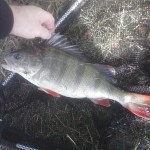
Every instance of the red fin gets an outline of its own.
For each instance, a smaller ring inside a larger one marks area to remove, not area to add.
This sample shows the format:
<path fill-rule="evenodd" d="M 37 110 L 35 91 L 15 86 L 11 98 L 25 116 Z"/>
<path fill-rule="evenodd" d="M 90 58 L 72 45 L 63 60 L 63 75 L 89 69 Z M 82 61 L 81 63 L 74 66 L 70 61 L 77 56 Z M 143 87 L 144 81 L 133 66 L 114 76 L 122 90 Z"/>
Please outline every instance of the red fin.
<path fill-rule="evenodd" d="M 149 112 L 150 104 L 150 96 L 148 96 L 137 94 L 135 94 L 129 98 L 131 98 L 131 101 L 130 99 L 125 107 L 129 110 L 134 114 L 138 116 L 146 119 L 150 119 L 150 110 Z"/>
<path fill-rule="evenodd" d="M 51 90 L 47 89 L 40 88 L 40 89 L 48 94 L 53 96 L 55 97 L 59 97 L 61 96 L 57 93 Z"/>
<path fill-rule="evenodd" d="M 100 99 L 92 99 L 90 100 L 96 104 L 98 104 L 106 107 L 110 107 L 111 106 L 109 102 L 109 100 L 105 100 L 104 98 L 104 100 Z"/>

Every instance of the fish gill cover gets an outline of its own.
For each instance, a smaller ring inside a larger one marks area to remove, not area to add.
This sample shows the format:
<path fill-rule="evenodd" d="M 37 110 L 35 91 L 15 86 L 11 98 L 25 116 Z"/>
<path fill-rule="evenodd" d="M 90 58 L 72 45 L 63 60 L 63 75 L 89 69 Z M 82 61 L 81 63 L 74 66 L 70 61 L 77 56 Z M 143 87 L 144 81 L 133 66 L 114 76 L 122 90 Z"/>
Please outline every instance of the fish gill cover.
<path fill-rule="evenodd" d="M 146 121 L 133 115 L 116 103 L 112 103 L 112 107 L 106 108 L 93 104 L 87 100 L 78 100 L 66 98 L 55 99 L 52 97 L 38 90 L 32 85 L 17 75 L 8 85 L 4 90 L 4 94 L 7 101 L 5 105 L 4 114 L 3 118 L 8 126 L 15 129 L 20 130 L 33 138 L 40 138 L 46 140 L 48 140 L 51 145 L 55 145 L 58 149 L 62 149 L 103 150 L 130 150 L 134 149 L 141 150 L 148 150 L 150 147 L 149 127 L 150 125 L 149 121 Z M 90 0 L 87 4 L 80 12 L 75 21 L 71 24 L 67 30 L 63 32 L 73 43 L 78 45 L 92 63 L 104 63 L 112 65 L 116 67 L 118 72 L 118 86 L 135 91 L 138 89 L 132 88 L 128 88 L 128 86 L 149 86 L 149 70 L 147 66 L 149 66 L 149 43 L 150 37 L 149 33 L 150 25 L 150 0 Z M 63 6 L 67 7 L 69 2 L 74 2 L 67 0 L 59 0 L 55 1 L 49 0 L 23 0 L 9 0 L 9 2 L 20 4 L 32 4 L 37 5 L 53 13 L 56 17 L 60 16 L 58 12 L 63 12 Z M 21 44 L 31 45 L 34 46 L 33 41 L 16 38 L 12 36 L 0 41 L 1 53 L 1 61 L 5 53 L 7 54 L 12 48 L 18 49 Z M 144 94 L 149 92 L 146 87 L 146 91 L 142 89 Z"/>

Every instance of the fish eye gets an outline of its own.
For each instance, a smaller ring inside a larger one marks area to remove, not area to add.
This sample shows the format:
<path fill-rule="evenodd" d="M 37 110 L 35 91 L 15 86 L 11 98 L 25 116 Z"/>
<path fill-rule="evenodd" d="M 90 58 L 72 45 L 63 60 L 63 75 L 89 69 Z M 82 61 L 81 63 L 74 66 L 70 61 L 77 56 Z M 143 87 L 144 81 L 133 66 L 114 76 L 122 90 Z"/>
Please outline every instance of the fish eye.
<path fill-rule="evenodd" d="M 15 53 L 14 56 L 15 59 L 18 60 L 21 58 L 21 54 L 17 53 Z"/>

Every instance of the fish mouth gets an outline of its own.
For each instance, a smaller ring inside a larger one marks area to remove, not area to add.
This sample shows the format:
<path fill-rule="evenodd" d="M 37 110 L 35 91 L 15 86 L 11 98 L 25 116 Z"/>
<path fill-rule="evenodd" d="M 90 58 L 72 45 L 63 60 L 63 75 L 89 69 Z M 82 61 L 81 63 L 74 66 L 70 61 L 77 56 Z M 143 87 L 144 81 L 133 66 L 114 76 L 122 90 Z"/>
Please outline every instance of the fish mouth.
<path fill-rule="evenodd" d="M 12 70 L 12 62 L 6 58 L 4 58 L 5 63 L 0 65 L 3 67 L 1 68 L 3 68 L 10 71 Z"/>

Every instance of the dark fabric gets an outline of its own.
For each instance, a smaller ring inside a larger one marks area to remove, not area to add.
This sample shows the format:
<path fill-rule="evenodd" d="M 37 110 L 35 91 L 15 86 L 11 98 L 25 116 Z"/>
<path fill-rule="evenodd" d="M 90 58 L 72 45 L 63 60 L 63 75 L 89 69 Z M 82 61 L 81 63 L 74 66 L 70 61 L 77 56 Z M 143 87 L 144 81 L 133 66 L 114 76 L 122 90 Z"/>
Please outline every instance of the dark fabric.
<path fill-rule="evenodd" d="M 0 38 L 4 38 L 6 36 L 11 32 L 13 25 L 13 20 L 14 22 L 13 18 L 13 14 L 10 8 L 7 3 L 3 0 L 0 0 Z"/>

